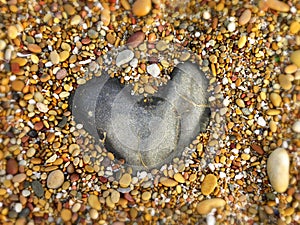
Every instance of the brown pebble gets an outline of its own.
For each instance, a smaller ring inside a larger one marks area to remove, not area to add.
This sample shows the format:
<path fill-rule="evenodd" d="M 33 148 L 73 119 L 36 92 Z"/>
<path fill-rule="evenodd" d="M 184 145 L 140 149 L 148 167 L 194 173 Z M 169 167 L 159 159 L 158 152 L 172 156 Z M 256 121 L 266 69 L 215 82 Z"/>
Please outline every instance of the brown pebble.
<path fill-rule="evenodd" d="M 62 69 L 60 69 L 56 74 L 56 79 L 61 80 L 65 78 L 68 74 L 66 69 L 64 68 Z"/>
<path fill-rule="evenodd" d="M 23 182 L 26 178 L 27 177 L 26 174 L 22 173 L 20 174 L 18 174 L 13 177 L 12 181 L 15 183 L 17 183 L 15 182 L 19 183 Z"/>
<path fill-rule="evenodd" d="M 262 155 L 264 154 L 264 150 L 261 148 L 262 147 L 256 144 L 251 144 L 251 148 L 259 154 Z"/>
<path fill-rule="evenodd" d="M 11 85 L 12 85 L 12 89 L 15 91 L 22 91 L 25 85 L 23 81 L 21 80 L 17 80 L 19 79 L 15 80 L 14 80 Z"/>
<path fill-rule="evenodd" d="M 11 158 L 7 161 L 6 168 L 6 173 L 9 174 L 14 175 L 18 173 L 18 162 L 15 160 L 17 159 Z"/>
<path fill-rule="evenodd" d="M 145 39 L 145 35 L 143 31 L 138 31 L 134 33 L 128 38 L 127 43 L 130 46 L 134 48 L 141 44 Z"/>
<path fill-rule="evenodd" d="M 36 44 L 28 44 L 28 50 L 34 53 L 40 53 L 42 51 L 41 47 Z"/>
<path fill-rule="evenodd" d="M 274 10 L 281 12 L 288 12 L 290 9 L 289 5 L 286 3 L 282 1 L 276 0 L 267 0 L 267 3 L 268 7 Z"/>
<path fill-rule="evenodd" d="M 248 23 L 250 21 L 251 17 L 251 11 L 250 9 L 246 9 L 241 15 L 238 22 L 240 23 L 238 24 L 242 26 Z"/>

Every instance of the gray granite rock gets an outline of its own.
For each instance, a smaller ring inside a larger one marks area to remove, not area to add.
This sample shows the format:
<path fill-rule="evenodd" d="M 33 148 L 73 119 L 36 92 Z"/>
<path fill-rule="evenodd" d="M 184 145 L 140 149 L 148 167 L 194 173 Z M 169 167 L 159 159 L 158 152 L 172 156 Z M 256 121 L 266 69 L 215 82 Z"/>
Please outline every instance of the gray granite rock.
<path fill-rule="evenodd" d="M 127 164 L 137 169 L 142 168 L 154 168 L 171 161 L 175 156 L 179 156 L 182 152 L 201 131 L 205 131 L 209 122 L 210 114 L 210 110 L 208 104 L 208 91 L 207 93 L 208 82 L 203 72 L 194 64 L 187 62 L 177 66 L 173 71 L 171 75 L 171 79 L 168 84 L 159 88 L 158 92 L 145 98 L 144 96 L 138 95 L 131 95 L 132 86 L 126 85 L 121 85 L 117 79 L 110 79 L 108 75 L 104 74 L 87 82 L 87 83 L 78 87 L 73 98 L 72 111 L 76 121 L 83 124 L 86 130 L 97 139 L 101 139 L 105 137 L 105 147 L 119 158 L 124 158 Z"/>

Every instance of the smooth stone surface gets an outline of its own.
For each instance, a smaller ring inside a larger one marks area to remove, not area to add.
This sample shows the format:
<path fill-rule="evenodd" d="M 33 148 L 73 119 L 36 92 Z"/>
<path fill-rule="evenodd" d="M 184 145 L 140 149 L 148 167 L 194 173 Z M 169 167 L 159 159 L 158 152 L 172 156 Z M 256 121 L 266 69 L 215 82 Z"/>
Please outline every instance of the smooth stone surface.
<path fill-rule="evenodd" d="M 240 23 L 238 24 L 242 26 L 248 23 L 250 21 L 251 17 L 251 11 L 250 9 L 246 9 L 241 15 L 238 21 Z"/>
<path fill-rule="evenodd" d="M 60 58 L 59 55 L 56 50 L 55 50 L 51 52 L 49 58 L 50 56 L 50 59 L 52 63 L 53 65 L 54 63 L 54 65 L 59 63 L 60 62 Z"/>
<path fill-rule="evenodd" d="M 56 170 L 52 171 L 48 176 L 47 181 L 47 187 L 52 189 L 56 189 L 60 187 L 61 187 L 62 183 L 63 185 L 64 179 L 64 175 L 62 171 L 60 170 Z"/>
<path fill-rule="evenodd" d="M 6 173 L 9 174 L 14 175 L 18 173 L 18 162 L 15 160 L 17 159 L 11 158 L 7 161 L 6 168 Z"/>
<path fill-rule="evenodd" d="M 99 200 L 98 196 L 94 195 L 90 195 L 88 198 L 88 204 L 93 208 L 97 210 L 100 210 L 101 208 L 101 204 Z"/>
<path fill-rule="evenodd" d="M 300 133 L 300 120 L 296 120 L 298 121 L 295 121 L 292 127 L 292 130 L 297 133 Z"/>
<path fill-rule="evenodd" d="M 119 182 L 120 186 L 123 188 L 125 188 L 129 186 L 131 182 L 132 179 L 130 174 L 126 173 L 124 174 L 123 174 Z"/>
<path fill-rule="evenodd" d="M 290 56 L 291 61 L 295 64 L 296 64 L 299 69 L 300 67 L 300 50 L 295 50 L 297 51 L 292 52 Z"/>
<path fill-rule="evenodd" d="M 161 72 L 159 67 L 158 65 L 154 63 L 155 64 L 151 64 L 147 66 L 147 72 L 154 77 L 158 77 L 160 73 Z"/>
<path fill-rule="evenodd" d="M 119 67 L 124 64 L 128 63 L 133 59 L 134 55 L 134 54 L 131 50 L 125 49 L 127 50 L 124 50 L 120 52 L 119 53 L 116 59 L 116 65 Z"/>
<path fill-rule="evenodd" d="M 212 209 L 216 208 L 220 208 L 225 206 L 226 204 L 225 200 L 224 200 L 220 198 L 211 198 L 213 199 L 209 199 L 199 202 L 201 203 L 198 203 L 196 208 L 198 213 L 204 215 L 210 213 Z"/>
<path fill-rule="evenodd" d="M 26 174 L 22 173 L 20 174 L 16 174 L 13 178 L 12 180 L 15 184 L 16 182 L 19 183 L 23 182 L 26 178 L 27 177 Z"/>
<path fill-rule="evenodd" d="M 128 85 L 121 85 L 118 80 L 109 78 L 106 74 L 91 80 L 77 88 L 72 103 L 72 112 L 75 118 L 76 122 L 83 124 L 85 129 L 97 139 L 104 137 L 104 132 L 106 133 L 105 146 L 109 151 L 113 152 L 118 159 L 125 159 L 127 165 L 130 165 L 133 169 L 148 168 L 148 169 L 158 167 L 164 163 L 169 162 L 175 157 L 179 156 L 184 148 L 188 146 L 195 137 L 201 132 L 205 131 L 210 118 L 210 111 L 208 103 L 208 91 L 207 93 L 208 82 L 203 73 L 198 66 L 189 62 L 185 62 L 175 67 L 171 75 L 172 79 L 164 86 L 158 87 L 157 92 L 149 83 L 145 87 L 145 92 L 153 94 L 146 97 L 139 95 L 131 95 L 132 87 Z M 117 57 L 124 54 L 118 62 L 122 64 L 130 61 L 124 49 Z M 128 54 L 134 54 L 129 49 Z"/>
<path fill-rule="evenodd" d="M 280 193 L 284 192 L 287 190 L 289 183 L 289 166 L 290 162 L 288 153 L 285 149 L 281 148 L 278 148 L 272 152 L 269 156 L 267 162 L 267 173 L 271 184 L 274 190 Z"/>
<path fill-rule="evenodd" d="M 140 17 L 143 16 L 147 15 L 151 10 L 152 6 L 152 4 L 151 0 L 137 0 L 133 3 L 132 8 L 132 10 L 133 14 Z"/>
<path fill-rule="evenodd" d="M 67 222 L 67 221 L 71 220 L 72 216 L 72 214 L 71 210 L 64 208 L 61 210 L 61 217 L 63 221 Z"/>
<path fill-rule="evenodd" d="M 44 194 L 44 190 L 42 184 L 38 181 L 33 181 L 32 184 L 32 188 L 34 192 L 37 197 L 42 197 Z"/>
<path fill-rule="evenodd" d="M 281 104 L 282 100 L 281 96 L 277 93 L 271 93 L 270 95 L 270 99 L 272 103 L 275 107 L 279 107 Z"/>
<path fill-rule="evenodd" d="M 19 79 L 15 80 L 12 82 L 12 89 L 15 91 L 22 91 L 25 85 L 25 83 L 21 80 L 17 80 Z"/>
<path fill-rule="evenodd" d="M 128 38 L 127 42 L 127 46 L 128 45 L 134 48 L 141 44 L 145 39 L 145 33 L 142 31 L 138 31 L 134 33 Z"/>
<path fill-rule="evenodd" d="M 173 187 L 177 185 L 178 183 L 178 182 L 172 179 L 164 177 L 163 176 L 160 180 L 160 182 L 163 186 L 168 187 Z"/>
<path fill-rule="evenodd" d="M 208 195 L 212 193 L 213 192 L 217 185 L 217 178 L 216 176 L 212 174 L 207 174 L 209 175 L 206 175 L 201 185 L 201 191 L 203 195 Z"/>
<path fill-rule="evenodd" d="M 177 173 L 174 175 L 174 179 L 178 182 L 181 183 L 185 183 L 185 180 L 182 174 L 181 173 Z"/>
<path fill-rule="evenodd" d="M 285 90 L 290 90 L 292 87 L 292 82 L 290 80 L 289 76 L 287 75 L 280 74 L 278 78 L 280 86 Z"/>
<path fill-rule="evenodd" d="M 289 5 L 286 3 L 282 1 L 276 0 L 267 0 L 267 3 L 268 7 L 274 10 L 281 12 L 288 12 L 290 9 Z"/>

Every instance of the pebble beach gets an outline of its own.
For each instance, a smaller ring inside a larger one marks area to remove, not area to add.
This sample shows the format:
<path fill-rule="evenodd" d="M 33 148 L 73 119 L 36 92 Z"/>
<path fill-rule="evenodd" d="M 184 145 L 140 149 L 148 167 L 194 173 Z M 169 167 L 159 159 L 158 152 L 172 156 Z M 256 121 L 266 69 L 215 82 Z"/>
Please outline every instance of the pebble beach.
<path fill-rule="evenodd" d="M 0 220 L 0 224 L 7 225 L 63 224 L 128 225 L 150 224 L 215 225 L 266 224 L 295 225 L 300 223 L 300 106 L 300 2 L 295 0 L 190 0 L 103 0 L 73 1 L 61 0 L 0 0 Z M 206 132 L 202 132 L 182 151 L 182 155 L 158 168 L 141 170 L 136 172 L 95 140 L 80 123 L 76 123 L 72 114 L 70 99 L 77 87 L 106 71 L 111 78 L 117 78 L 122 85 L 132 85 L 133 94 L 149 95 L 159 92 L 159 86 L 168 85 L 174 57 L 184 61 L 192 60 L 199 63 L 209 82 L 209 103 L 211 111 L 210 120 Z M 138 57 L 151 45 L 151 53 L 161 52 L 170 54 L 170 59 L 146 61 Z M 107 66 L 107 57 L 112 50 L 126 45 L 130 48 L 120 53 Z M 190 51 L 183 54 L 169 50 L 176 44 Z"/>

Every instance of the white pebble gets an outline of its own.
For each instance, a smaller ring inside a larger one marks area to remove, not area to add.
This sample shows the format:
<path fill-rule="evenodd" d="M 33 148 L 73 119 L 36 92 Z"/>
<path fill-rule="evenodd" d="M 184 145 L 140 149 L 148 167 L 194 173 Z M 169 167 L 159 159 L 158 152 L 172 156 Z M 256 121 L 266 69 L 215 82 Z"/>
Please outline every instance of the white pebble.
<path fill-rule="evenodd" d="M 266 122 L 263 117 L 259 117 L 257 122 L 258 124 L 258 125 L 262 126 L 266 126 Z"/>
<path fill-rule="evenodd" d="M 158 65 L 156 64 L 150 64 L 152 65 L 148 65 L 147 68 L 147 72 L 154 77 L 160 76 L 159 75 L 160 73 L 160 69 Z"/>
<path fill-rule="evenodd" d="M 290 163 L 289 156 L 288 152 L 284 149 L 282 148 L 278 148 L 272 152 L 268 158 L 267 163 L 267 173 L 271 184 L 274 190 L 280 193 L 285 192 L 287 189 L 289 185 L 289 165 Z"/>
<path fill-rule="evenodd" d="M 134 57 L 134 53 L 130 50 L 127 49 L 119 53 L 117 57 L 116 58 L 116 65 L 119 67 L 124 64 L 129 63 Z"/>
<path fill-rule="evenodd" d="M 22 210 L 22 204 L 20 203 L 16 203 L 14 209 L 15 207 L 15 211 L 18 213 L 20 213 Z"/>
<path fill-rule="evenodd" d="M 230 22 L 227 27 L 227 28 L 229 32 L 234 32 L 236 28 L 235 22 Z"/>
<path fill-rule="evenodd" d="M 30 195 L 30 191 L 25 189 L 22 191 L 22 195 L 25 197 L 28 197 Z"/>
<path fill-rule="evenodd" d="M 292 130 L 297 133 L 300 133 L 300 120 L 296 121 L 295 121 L 292 127 Z"/>
<path fill-rule="evenodd" d="M 203 19 L 208 20 L 211 18 L 211 15 L 209 11 L 204 11 L 203 14 Z"/>

